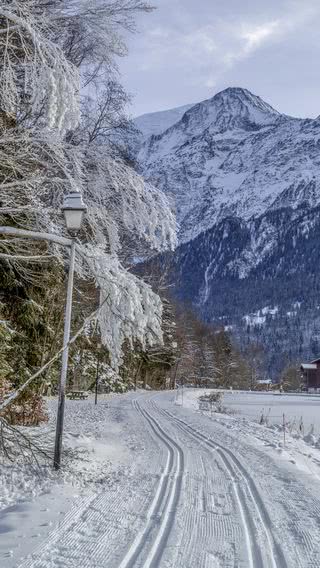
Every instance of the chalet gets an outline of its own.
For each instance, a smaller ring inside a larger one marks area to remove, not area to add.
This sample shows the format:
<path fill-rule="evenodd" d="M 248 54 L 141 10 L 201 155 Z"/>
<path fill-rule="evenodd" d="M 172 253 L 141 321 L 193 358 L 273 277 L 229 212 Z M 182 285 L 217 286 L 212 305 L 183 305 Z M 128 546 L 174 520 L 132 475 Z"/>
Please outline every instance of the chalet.
<path fill-rule="evenodd" d="M 301 367 L 304 389 L 309 392 L 320 392 L 320 358 L 319 358 L 309 363 L 302 363 Z"/>

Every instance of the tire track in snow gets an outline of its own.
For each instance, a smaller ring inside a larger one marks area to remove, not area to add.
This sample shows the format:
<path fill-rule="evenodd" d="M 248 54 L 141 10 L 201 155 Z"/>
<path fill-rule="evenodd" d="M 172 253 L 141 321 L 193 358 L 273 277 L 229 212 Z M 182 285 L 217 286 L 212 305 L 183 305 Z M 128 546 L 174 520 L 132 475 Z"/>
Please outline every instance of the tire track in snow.
<path fill-rule="evenodd" d="M 156 493 L 147 514 L 146 523 L 142 531 L 138 534 L 118 568 L 132 568 L 140 564 L 144 568 L 158 568 L 174 521 L 175 513 L 180 496 L 182 483 L 182 477 L 184 469 L 184 456 L 182 448 L 165 432 L 150 413 L 144 407 L 143 409 L 136 398 L 133 402 L 134 408 L 141 414 L 148 423 L 155 436 L 166 446 L 168 453 L 166 465 L 161 477 Z M 155 538 L 151 537 L 154 529 L 158 529 Z M 145 558 L 141 560 L 147 548 L 148 552 Z M 157 522 L 160 517 L 160 524 Z"/>
<path fill-rule="evenodd" d="M 242 479 L 244 482 L 253 505 L 255 509 L 262 529 L 265 535 L 269 550 L 269 556 L 272 568 L 289 568 L 280 545 L 276 542 L 271 529 L 271 520 L 258 490 L 251 476 L 231 450 L 214 441 L 202 434 L 187 423 L 169 412 L 160 408 L 153 400 L 151 403 L 155 410 L 174 423 L 183 431 L 187 433 L 216 451 L 219 455 L 225 467 L 233 479 L 233 486 L 244 528 L 248 553 L 248 566 L 254 568 L 263 567 L 265 563 L 262 557 L 261 551 L 256 542 L 256 530 L 248 508 L 246 496 L 242 490 L 238 485 L 238 478 Z"/>

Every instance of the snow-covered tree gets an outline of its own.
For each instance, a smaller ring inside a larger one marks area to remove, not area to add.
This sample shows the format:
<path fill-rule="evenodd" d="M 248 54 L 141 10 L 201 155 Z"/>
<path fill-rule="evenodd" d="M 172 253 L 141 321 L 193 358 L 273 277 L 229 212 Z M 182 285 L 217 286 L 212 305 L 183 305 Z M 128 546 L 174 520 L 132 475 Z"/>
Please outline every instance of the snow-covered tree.
<path fill-rule="evenodd" d="M 115 58 L 127 53 L 121 31 L 133 29 L 136 11 L 148 11 L 149 7 L 139 0 L 93 0 L 89 3 L 84 0 L 5 0 L 0 7 L 0 225 L 10 225 L 62 235 L 65 229 L 60 209 L 63 194 L 73 189 L 81 189 L 88 207 L 86 222 L 79 241 L 77 260 L 77 272 L 80 279 L 93 279 L 100 292 L 102 308 L 98 316 L 102 339 L 109 350 L 113 366 L 118 367 L 122 362 L 122 343 L 138 341 L 142 346 L 161 341 L 161 302 L 148 285 L 129 272 L 125 264 L 128 244 L 132 258 L 135 243 L 158 250 L 175 245 L 175 222 L 165 197 L 148 184 L 124 162 L 119 142 L 119 134 L 128 124 L 124 106 L 128 99 L 119 85 Z M 17 278 L 29 282 L 32 287 L 41 285 L 38 278 L 39 266 L 46 270 L 48 256 L 54 259 L 51 266 L 63 267 L 66 260 L 66 251 L 55 245 L 30 244 L 20 239 L 0 238 L 0 258 L 2 274 L 12 269 Z M 27 258 L 30 254 L 37 263 L 36 271 Z"/>

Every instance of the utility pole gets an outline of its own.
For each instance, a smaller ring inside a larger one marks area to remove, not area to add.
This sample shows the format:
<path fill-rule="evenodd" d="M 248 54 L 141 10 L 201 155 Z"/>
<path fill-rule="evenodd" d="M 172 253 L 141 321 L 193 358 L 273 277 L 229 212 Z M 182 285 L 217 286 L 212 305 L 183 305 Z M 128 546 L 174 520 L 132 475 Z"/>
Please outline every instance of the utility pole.
<path fill-rule="evenodd" d="M 95 405 L 97 405 L 98 395 L 99 374 L 100 366 L 100 355 L 101 345 L 100 342 L 97 346 L 98 348 L 97 363 L 96 374 L 95 393 Z"/>
<path fill-rule="evenodd" d="M 173 382 L 173 388 L 175 391 L 176 387 L 176 380 L 178 368 L 179 364 L 181 359 L 179 357 L 176 361 L 174 373 Z"/>
<path fill-rule="evenodd" d="M 182 388 L 181 393 L 181 404 L 183 407 L 184 403 L 184 390 L 185 378 L 186 377 L 182 376 L 181 384 Z"/>

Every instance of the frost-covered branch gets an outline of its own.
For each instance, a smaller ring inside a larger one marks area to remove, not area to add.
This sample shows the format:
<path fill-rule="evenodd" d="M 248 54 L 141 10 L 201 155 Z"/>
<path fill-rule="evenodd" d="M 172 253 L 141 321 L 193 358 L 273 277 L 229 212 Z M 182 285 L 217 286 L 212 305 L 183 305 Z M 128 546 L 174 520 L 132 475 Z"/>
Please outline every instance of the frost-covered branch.
<path fill-rule="evenodd" d="M 77 68 L 67 60 L 61 48 L 51 40 L 50 22 L 46 20 L 45 14 L 38 15 L 33 0 L 10 0 L 0 5 L 0 81 L 1 85 L 0 98 L 0 111 L 17 122 L 18 115 L 26 105 L 30 106 L 35 114 L 41 107 L 44 123 L 50 128 L 65 131 L 76 126 L 79 119 L 78 103 L 79 85 L 79 76 Z"/>
<path fill-rule="evenodd" d="M 39 457 L 41 457 L 51 461 L 52 457 L 47 451 L 45 442 L 38 442 L 34 439 L 32 439 L 25 435 L 21 430 L 10 425 L 4 418 L 0 417 L 0 454 L 4 455 L 6 459 L 13 462 L 19 459 L 28 460 L 32 463 L 35 463 L 39 468 Z"/>
<path fill-rule="evenodd" d="M 18 260 L 28 262 L 37 262 L 45 260 L 53 259 L 55 255 L 31 255 L 27 256 L 19 255 L 13 255 L 2 253 L 0 253 L 0 258 L 4 259 L 9 260 L 13 262 Z"/>
<path fill-rule="evenodd" d="M 48 9 L 51 16 L 56 23 L 59 35 L 57 38 L 68 58 L 74 65 L 81 69 L 83 83 L 87 85 L 93 82 L 97 86 L 108 77 L 110 70 L 116 69 L 116 57 L 121 57 L 127 54 L 127 47 L 122 35 L 123 30 L 133 32 L 135 28 L 135 17 L 138 12 L 147 12 L 153 9 L 148 3 L 140 0 L 90 0 L 89 4 L 87 0 L 52 0 Z"/>
<path fill-rule="evenodd" d="M 61 236 L 52 234 L 32 231 L 28 231 L 7 226 L 0 226 L 0 234 L 4 234 L 9 235 L 16 236 L 28 239 L 37 240 L 43 240 L 56 243 L 65 246 L 71 246 L 72 241 L 71 240 Z M 3 241 L 0 241 L 0 245 L 1 245 Z"/>
<path fill-rule="evenodd" d="M 173 249 L 176 244 L 176 222 L 167 199 L 164 195 L 148 184 L 131 168 L 118 159 L 113 159 L 103 155 L 95 148 L 87 156 L 89 161 L 91 157 L 98 165 L 92 172 L 88 170 L 86 189 L 86 200 L 93 205 L 88 209 L 88 218 L 98 242 L 108 244 L 112 253 L 116 253 L 121 245 L 121 237 L 128 235 L 137 242 L 139 238 L 146 242 L 151 248 L 156 250 Z"/>
<path fill-rule="evenodd" d="M 102 342 L 107 346 L 110 352 L 112 366 L 117 370 L 121 364 L 123 356 L 123 349 L 126 339 L 132 345 L 137 340 L 143 348 L 163 342 L 163 335 L 161 326 L 162 312 L 162 303 L 159 297 L 152 291 L 151 287 L 122 267 L 118 257 L 106 254 L 91 246 L 87 246 L 78 251 L 88 264 L 90 271 L 94 276 L 100 291 L 100 300 L 101 308 L 97 317 L 100 329 Z"/>

